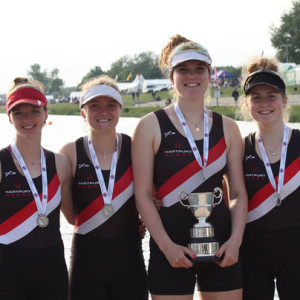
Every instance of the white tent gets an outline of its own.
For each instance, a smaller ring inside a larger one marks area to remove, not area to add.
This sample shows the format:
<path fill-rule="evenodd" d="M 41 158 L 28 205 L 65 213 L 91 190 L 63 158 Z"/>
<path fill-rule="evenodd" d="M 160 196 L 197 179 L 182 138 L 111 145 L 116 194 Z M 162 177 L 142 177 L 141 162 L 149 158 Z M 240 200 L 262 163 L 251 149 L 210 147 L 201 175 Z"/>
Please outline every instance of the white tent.
<path fill-rule="evenodd" d="M 136 77 L 133 82 L 129 83 L 123 83 L 119 84 L 119 87 L 121 91 L 125 91 L 128 93 L 140 91 L 138 92 L 142 92 L 143 88 L 143 85 L 145 80 L 142 74 L 140 73 L 136 75 Z"/>

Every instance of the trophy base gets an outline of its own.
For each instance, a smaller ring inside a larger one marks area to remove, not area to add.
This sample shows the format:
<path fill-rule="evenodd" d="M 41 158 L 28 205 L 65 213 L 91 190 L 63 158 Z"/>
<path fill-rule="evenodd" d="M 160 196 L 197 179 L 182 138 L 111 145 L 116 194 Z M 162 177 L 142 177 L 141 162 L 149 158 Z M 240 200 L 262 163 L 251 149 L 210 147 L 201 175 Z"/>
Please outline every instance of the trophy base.
<path fill-rule="evenodd" d="M 189 247 L 196 253 L 196 258 L 192 258 L 191 261 L 195 263 L 211 262 L 220 260 L 219 259 L 219 258 L 215 256 L 219 248 L 219 244 L 215 239 L 211 238 L 195 238 L 197 239 L 192 239 L 190 245 L 189 243 Z"/>
<path fill-rule="evenodd" d="M 214 255 L 210 255 L 208 256 L 198 256 L 195 258 L 190 258 L 191 262 L 196 263 L 206 263 L 218 261 L 218 262 L 222 261 L 222 258 L 217 257 Z"/>

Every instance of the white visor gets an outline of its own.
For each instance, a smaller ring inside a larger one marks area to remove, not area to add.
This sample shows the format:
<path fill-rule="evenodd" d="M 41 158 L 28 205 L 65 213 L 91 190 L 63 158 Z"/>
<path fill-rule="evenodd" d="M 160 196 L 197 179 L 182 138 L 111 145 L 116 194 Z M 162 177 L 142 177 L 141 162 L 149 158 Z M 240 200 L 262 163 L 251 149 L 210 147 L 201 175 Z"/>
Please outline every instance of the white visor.
<path fill-rule="evenodd" d="M 172 69 L 178 65 L 186 61 L 192 60 L 196 60 L 207 63 L 209 65 L 211 65 L 212 61 L 209 55 L 207 54 L 201 53 L 200 51 L 194 50 L 187 50 L 181 52 L 175 53 L 171 59 L 170 64 L 171 69 Z"/>
<path fill-rule="evenodd" d="M 113 99 L 116 101 L 123 107 L 123 101 L 121 96 L 119 92 L 114 88 L 110 86 L 106 85 L 96 85 L 87 90 L 85 94 L 81 97 L 80 102 L 80 108 L 81 108 L 88 102 L 100 96 L 105 96 Z"/>

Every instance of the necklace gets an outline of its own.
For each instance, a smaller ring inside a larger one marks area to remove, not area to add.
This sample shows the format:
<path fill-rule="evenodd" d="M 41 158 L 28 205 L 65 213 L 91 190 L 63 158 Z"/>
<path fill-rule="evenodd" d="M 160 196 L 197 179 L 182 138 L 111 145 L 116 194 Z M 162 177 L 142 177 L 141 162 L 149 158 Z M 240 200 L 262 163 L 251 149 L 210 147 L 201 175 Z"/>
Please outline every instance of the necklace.
<path fill-rule="evenodd" d="M 95 150 L 96 153 L 101 153 L 103 156 L 105 160 L 107 157 L 107 153 L 104 151 L 99 150 Z"/>
<path fill-rule="evenodd" d="M 198 132 L 200 132 L 200 129 L 197 123 L 192 122 L 191 120 L 185 117 L 185 119 L 192 123 L 195 127 L 195 131 Z"/>
<path fill-rule="evenodd" d="M 269 150 L 271 149 L 267 148 L 268 152 L 271 153 L 272 156 L 276 156 L 276 151 L 281 144 L 282 146 L 282 143 L 281 143 L 279 144 L 278 144 L 276 148 L 273 150 Z"/>

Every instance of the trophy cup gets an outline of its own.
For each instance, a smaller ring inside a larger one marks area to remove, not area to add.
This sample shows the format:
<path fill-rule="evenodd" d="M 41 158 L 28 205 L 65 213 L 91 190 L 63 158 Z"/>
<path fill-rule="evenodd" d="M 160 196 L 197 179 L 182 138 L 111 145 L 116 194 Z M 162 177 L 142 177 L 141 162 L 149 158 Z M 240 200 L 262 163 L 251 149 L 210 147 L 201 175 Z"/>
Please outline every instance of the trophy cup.
<path fill-rule="evenodd" d="M 222 190 L 220 188 L 216 187 L 213 192 L 201 193 L 194 193 L 188 194 L 184 191 L 181 191 L 179 194 L 180 203 L 185 207 L 189 208 L 198 220 L 198 222 L 190 229 L 191 239 L 189 246 L 196 254 L 196 258 L 192 258 L 191 261 L 197 263 L 206 262 L 210 262 L 214 261 L 219 260 L 215 255 L 219 248 L 219 244 L 214 235 L 214 227 L 205 220 L 209 217 L 212 212 L 213 208 L 217 205 L 221 203 L 223 194 Z M 216 203 L 215 199 L 220 199 Z"/>

